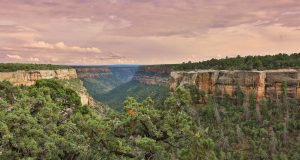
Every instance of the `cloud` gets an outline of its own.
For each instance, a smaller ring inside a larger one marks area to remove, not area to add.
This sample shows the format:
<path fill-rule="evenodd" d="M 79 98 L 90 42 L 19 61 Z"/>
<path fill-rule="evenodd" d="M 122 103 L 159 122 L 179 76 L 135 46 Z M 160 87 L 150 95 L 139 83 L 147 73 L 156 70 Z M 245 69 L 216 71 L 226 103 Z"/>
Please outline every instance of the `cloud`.
<path fill-rule="evenodd" d="M 7 57 L 11 59 L 22 59 L 21 56 L 18 55 L 6 54 Z"/>
<path fill-rule="evenodd" d="M 32 62 L 39 62 L 40 61 L 39 58 L 35 57 L 30 57 L 28 60 Z"/>
<path fill-rule="evenodd" d="M 0 48 L 1 53 L 0 61 L 30 62 L 39 60 L 38 63 L 84 64 L 137 63 L 141 64 L 162 63 L 179 63 L 190 60 L 197 61 L 209 58 L 223 57 L 238 54 L 245 55 L 263 53 L 293 52 L 299 50 L 300 32 L 300 1 L 294 0 L 276 0 L 271 2 L 258 0 L 228 0 L 224 1 L 216 0 L 106 0 L 99 1 L 93 0 L 60 1 L 42 0 L 44 1 L 28 0 L 24 1 L 18 0 L 1 0 L 0 6 L 5 6 L 0 9 Z M 19 55 L 23 59 L 11 59 L 5 55 Z M 110 54 L 111 53 L 118 53 L 118 55 Z"/>
<path fill-rule="evenodd" d="M 77 46 L 68 46 L 66 45 L 62 42 L 60 42 L 53 44 L 42 41 L 37 41 L 39 42 L 35 42 L 28 44 L 24 45 L 24 47 L 28 48 L 41 49 L 56 50 L 65 51 L 74 52 L 91 53 L 101 53 L 101 50 L 99 48 L 91 47 L 84 48 Z"/>

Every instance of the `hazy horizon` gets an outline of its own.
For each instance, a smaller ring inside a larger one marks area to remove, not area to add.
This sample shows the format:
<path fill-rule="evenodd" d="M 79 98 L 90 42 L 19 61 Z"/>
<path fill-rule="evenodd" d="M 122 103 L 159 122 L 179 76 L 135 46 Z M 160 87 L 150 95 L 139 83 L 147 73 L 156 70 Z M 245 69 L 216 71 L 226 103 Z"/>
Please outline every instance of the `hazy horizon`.
<path fill-rule="evenodd" d="M 77 65 L 99 65 L 138 64 L 142 65 L 157 64 L 172 64 L 190 61 L 201 61 L 213 58 L 222 58 L 235 56 L 258 55 L 286 53 L 295 53 L 300 52 L 300 1 L 292 0 L 258 1 L 244 0 L 246 1 L 230 0 L 223 1 L 215 0 L 106 0 L 101 1 L 93 0 L 66 0 L 62 1 L 54 0 L 0 0 L 1 9 L 0 14 L 0 63 L 35 63 Z"/>

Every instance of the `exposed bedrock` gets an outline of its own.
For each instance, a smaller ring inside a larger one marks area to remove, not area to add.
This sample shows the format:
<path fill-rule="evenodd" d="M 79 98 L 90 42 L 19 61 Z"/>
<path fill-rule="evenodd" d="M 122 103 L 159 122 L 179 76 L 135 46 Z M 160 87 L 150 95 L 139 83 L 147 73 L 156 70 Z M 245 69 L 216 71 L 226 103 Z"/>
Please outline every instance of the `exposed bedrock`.
<path fill-rule="evenodd" d="M 54 78 L 62 80 L 73 79 L 77 78 L 77 74 L 75 69 L 59 69 L 57 70 L 33 70 L 29 71 L 21 70 L 13 72 L 0 72 L 0 81 L 8 81 L 12 84 L 18 86 L 29 86 L 34 85 L 37 80 L 46 79 L 52 79 Z M 91 105 L 93 106 L 95 102 L 94 101 L 89 95 L 83 85 L 81 81 L 80 82 L 80 86 L 78 87 L 82 89 L 80 90 L 76 90 L 80 97 L 83 105 Z"/>
<path fill-rule="evenodd" d="M 181 86 L 190 85 L 195 85 L 198 90 L 203 90 L 207 95 L 211 95 L 218 91 L 223 95 L 226 93 L 230 96 L 233 96 L 236 89 L 239 85 L 244 95 L 248 95 L 251 91 L 255 94 L 258 101 L 265 97 L 273 99 L 282 96 L 282 85 L 283 81 L 287 81 L 287 94 L 288 98 L 300 98 L 300 70 L 292 69 L 281 69 L 279 70 L 251 71 L 245 71 L 237 70 L 233 71 L 223 70 L 207 70 L 185 71 L 174 71 L 170 73 L 169 87 L 170 91 L 174 91 L 177 87 Z"/>

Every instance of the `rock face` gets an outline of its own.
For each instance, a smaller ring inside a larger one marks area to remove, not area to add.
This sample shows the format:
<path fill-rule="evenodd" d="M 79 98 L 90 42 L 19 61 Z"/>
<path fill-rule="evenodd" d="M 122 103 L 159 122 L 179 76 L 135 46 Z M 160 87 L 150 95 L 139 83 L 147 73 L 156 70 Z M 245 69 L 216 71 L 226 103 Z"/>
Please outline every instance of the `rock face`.
<path fill-rule="evenodd" d="M 77 73 L 79 78 L 96 78 L 102 76 L 107 76 L 111 75 L 110 69 L 108 68 L 93 67 L 89 67 L 83 68 L 85 67 L 78 67 L 80 68 L 76 68 Z"/>
<path fill-rule="evenodd" d="M 0 81 L 9 81 L 11 84 L 19 86 L 29 86 L 34 85 L 37 80 L 46 79 L 51 79 L 56 78 L 61 80 L 77 78 L 77 74 L 75 69 L 60 69 L 56 70 L 35 70 L 27 71 L 21 70 L 13 72 L 0 72 Z M 94 100 L 89 96 L 86 90 L 83 86 L 81 81 L 81 85 L 83 89 L 79 91 L 77 91 L 80 97 L 81 97 L 81 101 L 83 105 L 92 105 L 94 104 Z"/>
<path fill-rule="evenodd" d="M 185 71 L 175 71 L 170 73 L 169 87 L 170 91 L 174 91 L 177 87 L 181 86 L 190 85 L 195 85 L 198 90 L 203 90 L 207 95 L 211 95 L 218 91 L 223 95 L 226 94 L 233 97 L 237 86 L 239 86 L 244 94 L 247 95 L 251 92 L 255 94 L 258 101 L 259 101 L 263 98 L 269 98 L 274 99 L 280 97 L 282 94 L 282 82 L 285 81 L 287 82 L 287 92 L 288 98 L 300 98 L 300 70 L 292 69 L 283 69 L 279 70 L 253 71 L 244 71 L 236 70 L 238 71 L 218 70 L 209 70 Z"/>
<path fill-rule="evenodd" d="M 170 71 L 170 68 L 166 67 L 154 66 L 156 67 L 150 66 L 141 66 L 137 71 L 133 77 L 132 80 L 143 84 L 154 85 L 165 85 L 165 87 L 168 83 Z"/>
<path fill-rule="evenodd" d="M 132 78 L 136 71 L 138 67 L 136 66 L 94 66 L 81 66 L 79 67 L 75 67 L 76 70 L 78 75 L 78 78 L 84 79 L 87 78 L 95 78 L 93 79 L 111 77 L 113 76 L 116 77 L 122 81 L 126 82 L 132 79 Z"/>
<path fill-rule="evenodd" d="M 4 80 L 8 81 L 14 85 L 21 86 L 29 86 L 34 84 L 35 82 L 36 81 L 42 79 L 50 79 L 54 78 L 61 79 L 66 79 L 77 78 L 76 70 L 74 69 L 61 69 L 57 70 L 41 70 L 23 71 L 23 70 L 12 72 L 0 72 L 0 81 L 4 81 Z"/>
<path fill-rule="evenodd" d="M 157 76 L 138 75 L 135 75 L 132 80 L 134 81 L 138 81 L 140 83 L 150 85 L 167 85 L 168 79 L 169 78 Z"/>

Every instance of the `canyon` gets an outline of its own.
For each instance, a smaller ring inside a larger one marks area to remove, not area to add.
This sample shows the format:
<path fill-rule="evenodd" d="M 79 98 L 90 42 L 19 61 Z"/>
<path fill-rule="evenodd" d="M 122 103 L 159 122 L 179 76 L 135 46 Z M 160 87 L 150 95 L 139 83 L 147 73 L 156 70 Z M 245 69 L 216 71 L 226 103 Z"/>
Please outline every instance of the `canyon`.
<path fill-rule="evenodd" d="M 250 71 L 240 70 L 205 70 L 183 71 L 172 71 L 170 67 L 161 66 L 82 66 L 69 69 L 45 70 L 32 70 L 30 71 L 20 70 L 12 72 L 0 72 L 0 81 L 8 81 L 14 85 L 21 86 L 30 86 L 35 84 L 35 81 L 42 79 L 53 79 L 66 80 L 64 83 L 72 87 L 73 84 L 69 85 L 68 80 L 77 79 L 76 84 L 77 92 L 81 98 L 82 105 L 91 105 L 95 104 L 94 99 L 104 102 L 111 102 L 112 99 L 117 99 L 119 106 L 127 95 L 134 96 L 133 91 L 140 94 L 147 91 L 150 96 L 153 92 L 153 97 L 157 97 L 160 93 L 155 93 L 159 85 L 163 91 L 165 87 L 171 92 L 175 91 L 177 87 L 185 87 L 189 85 L 195 86 L 198 92 L 202 91 L 206 94 L 206 98 L 211 95 L 213 95 L 217 92 L 223 95 L 228 94 L 231 98 L 235 98 L 236 91 L 238 86 L 246 97 L 251 93 L 255 95 L 258 102 L 264 99 L 269 99 L 274 100 L 282 97 L 283 87 L 283 82 L 286 81 L 286 91 L 288 99 L 296 99 L 300 98 L 300 69 L 290 69 L 268 70 L 260 71 L 254 70 Z"/>
<path fill-rule="evenodd" d="M 93 98 L 99 101 L 109 105 L 110 107 L 120 111 L 123 107 L 122 104 L 126 97 L 131 96 L 137 98 L 138 100 L 142 100 L 148 97 L 152 97 L 154 99 L 159 99 L 158 101 L 162 102 L 166 96 L 168 92 L 167 86 L 168 84 L 169 75 L 171 71 L 170 67 L 167 67 L 163 65 L 151 66 L 124 65 L 109 65 L 107 66 L 74 66 L 77 72 L 78 76 L 83 82 L 83 84 Z"/>
<path fill-rule="evenodd" d="M 29 86 L 34 85 L 37 80 L 48 79 L 53 79 L 66 80 L 66 83 L 68 83 L 67 80 L 77 79 L 78 77 L 75 69 L 59 69 L 55 70 L 29 70 L 31 71 L 20 70 L 12 72 L 0 72 L 0 81 L 8 81 L 12 84 L 18 86 Z M 81 103 L 84 105 L 94 105 L 94 101 L 92 97 L 90 97 L 87 91 L 84 87 L 82 81 L 79 80 L 77 84 L 76 84 L 79 89 L 75 90 L 77 92 L 81 99 Z"/>
<path fill-rule="evenodd" d="M 300 70 L 294 69 L 281 69 L 277 70 L 253 71 L 236 70 L 232 71 L 226 70 L 206 70 L 184 71 L 174 71 L 170 73 L 169 86 L 169 91 L 174 92 L 177 87 L 183 87 L 187 85 L 195 85 L 198 91 L 203 91 L 206 93 L 206 97 L 215 94 L 218 90 L 222 95 L 227 94 L 231 97 L 234 97 L 235 92 L 238 86 L 240 87 L 243 94 L 247 96 L 252 92 L 255 95 L 258 102 L 265 98 L 273 100 L 277 99 L 282 97 L 283 87 L 284 80 L 286 83 L 286 87 L 287 97 L 291 99 L 296 99 L 300 98 Z"/>
<path fill-rule="evenodd" d="M 138 81 L 136 82 L 148 85 L 154 85 L 167 86 L 168 84 L 169 76 L 171 72 L 171 70 L 169 67 L 159 66 L 143 66 L 139 67 L 132 79 L 134 81 Z"/>

